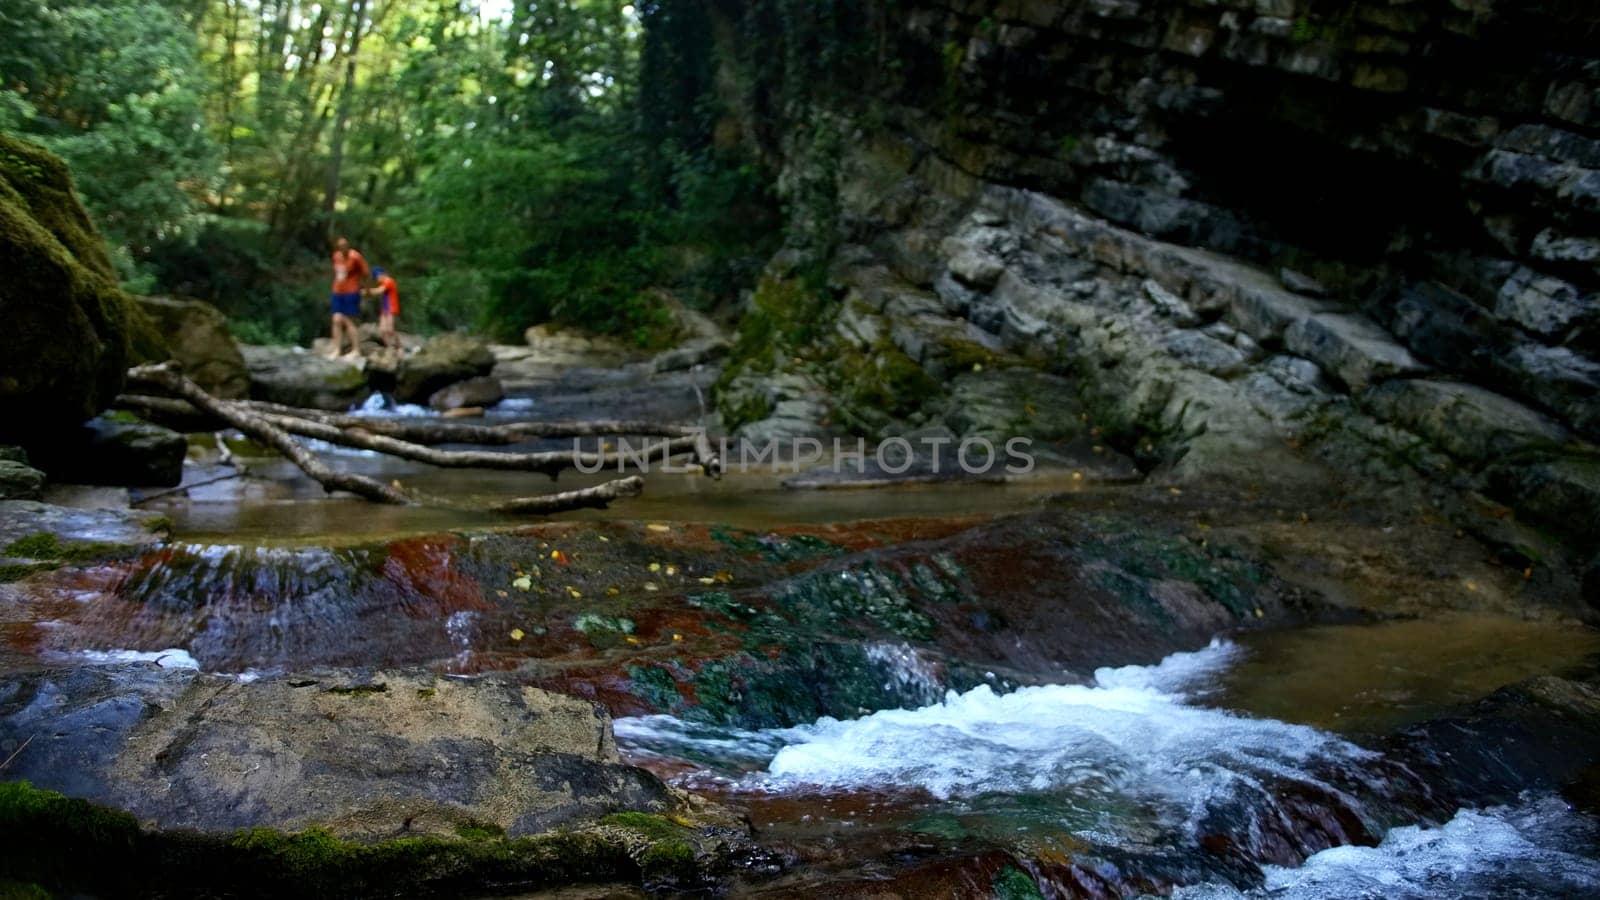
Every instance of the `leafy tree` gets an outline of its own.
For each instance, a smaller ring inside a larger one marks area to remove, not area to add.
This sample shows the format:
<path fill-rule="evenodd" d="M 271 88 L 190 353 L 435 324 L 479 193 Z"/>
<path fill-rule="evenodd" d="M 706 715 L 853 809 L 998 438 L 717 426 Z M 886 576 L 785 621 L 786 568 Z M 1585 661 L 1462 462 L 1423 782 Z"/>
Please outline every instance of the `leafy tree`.
<path fill-rule="evenodd" d="M 38 0 L 11 0 L 0 17 L 0 126 L 23 134 L 55 151 L 72 166 L 79 191 L 128 272 L 127 259 L 147 252 L 153 243 L 196 228 L 203 201 L 218 181 L 218 151 L 203 126 L 201 103 L 203 85 L 193 32 L 169 4 L 152 0 L 68 0 L 46 4 Z"/>

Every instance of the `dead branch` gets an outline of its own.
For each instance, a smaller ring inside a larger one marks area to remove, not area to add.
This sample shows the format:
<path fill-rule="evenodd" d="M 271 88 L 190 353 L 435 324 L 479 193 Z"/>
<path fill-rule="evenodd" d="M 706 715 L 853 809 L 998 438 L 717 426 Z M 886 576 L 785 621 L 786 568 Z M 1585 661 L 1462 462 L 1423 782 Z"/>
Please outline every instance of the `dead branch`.
<path fill-rule="evenodd" d="M 242 405 L 256 412 L 307 419 L 343 429 L 357 428 L 372 434 L 379 434 L 418 444 L 432 445 L 446 443 L 494 445 L 513 444 L 539 438 L 585 437 L 619 435 L 675 437 L 691 437 L 701 430 L 695 427 L 642 421 L 614 420 L 552 422 L 516 422 L 494 425 L 441 421 L 427 421 L 359 416 L 311 410 L 258 401 L 237 401 Z"/>
<path fill-rule="evenodd" d="M 283 429 L 246 409 L 216 399 L 167 364 L 138 366 L 128 371 L 129 381 L 155 386 L 184 400 L 194 407 L 259 441 L 276 449 L 327 490 L 344 490 L 374 501 L 396 504 L 409 504 L 410 500 L 401 492 L 376 480 L 357 474 L 337 471 L 327 466 Z"/>
<path fill-rule="evenodd" d="M 606 467 L 624 465 L 631 461 L 630 456 L 568 451 L 521 453 L 476 450 L 468 451 L 446 451 L 355 428 L 344 429 L 308 419 L 264 413 L 261 418 L 288 432 L 342 446 L 368 450 L 441 467 L 541 472 L 553 478 L 564 469 L 580 467 L 588 471 L 596 471 Z M 695 452 L 695 438 L 678 436 L 644 448 L 647 459 L 661 458 L 663 462 L 675 455 Z"/>
<path fill-rule="evenodd" d="M 546 514 L 586 508 L 604 509 L 615 499 L 638 496 L 643 490 L 644 480 L 637 475 L 609 481 L 593 487 L 545 495 L 513 499 L 492 507 L 495 512 L 527 514 Z"/>

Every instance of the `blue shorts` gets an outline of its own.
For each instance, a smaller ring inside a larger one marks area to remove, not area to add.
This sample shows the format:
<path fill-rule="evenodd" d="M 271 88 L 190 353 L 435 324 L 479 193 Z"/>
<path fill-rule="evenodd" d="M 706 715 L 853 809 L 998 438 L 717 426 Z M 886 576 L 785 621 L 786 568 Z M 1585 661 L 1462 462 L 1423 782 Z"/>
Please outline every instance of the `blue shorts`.
<path fill-rule="evenodd" d="M 360 306 L 361 296 L 359 292 L 342 294 L 336 293 L 331 294 L 331 310 L 333 314 L 340 314 L 353 318 L 358 318 L 360 314 Z"/>

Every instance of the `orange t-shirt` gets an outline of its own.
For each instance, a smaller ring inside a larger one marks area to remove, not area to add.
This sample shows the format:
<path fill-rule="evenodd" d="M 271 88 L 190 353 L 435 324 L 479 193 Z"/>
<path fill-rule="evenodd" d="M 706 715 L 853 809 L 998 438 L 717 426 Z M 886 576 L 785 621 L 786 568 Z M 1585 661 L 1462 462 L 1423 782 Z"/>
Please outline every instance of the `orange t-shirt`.
<path fill-rule="evenodd" d="M 333 252 L 332 259 L 334 276 L 331 293 L 338 294 L 360 293 L 363 280 L 370 274 L 365 258 L 357 251 L 352 249 L 342 256 L 338 251 Z"/>
<path fill-rule="evenodd" d="M 399 315 L 399 294 L 396 281 L 387 274 L 378 277 L 378 283 L 377 287 L 383 291 L 386 298 L 382 313 L 392 315 Z"/>

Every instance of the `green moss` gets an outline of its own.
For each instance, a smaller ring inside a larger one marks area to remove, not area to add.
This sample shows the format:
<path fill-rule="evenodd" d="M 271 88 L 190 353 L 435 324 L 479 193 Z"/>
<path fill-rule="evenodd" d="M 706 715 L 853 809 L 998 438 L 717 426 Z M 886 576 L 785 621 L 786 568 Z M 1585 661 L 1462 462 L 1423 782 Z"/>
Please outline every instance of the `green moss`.
<path fill-rule="evenodd" d="M 18 581 L 37 572 L 51 570 L 57 568 L 58 564 L 51 562 L 33 562 L 31 563 L 12 563 L 0 564 L 0 583 L 8 583 Z"/>
<path fill-rule="evenodd" d="M 632 665 L 627 670 L 633 694 L 660 713 L 672 713 L 682 705 L 682 695 L 678 692 L 677 682 L 667 670 L 658 666 L 646 666 Z"/>
<path fill-rule="evenodd" d="M 8 880 L 0 880 L 0 900 L 51 900 L 52 894 L 39 884 L 19 882 Z"/>
<path fill-rule="evenodd" d="M 1 551 L 0 555 L 22 559 L 45 560 L 57 560 L 69 562 L 85 562 L 103 559 L 124 553 L 128 548 L 124 545 L 101 542 L 63 542 L 54 534 L 41 532 L 15 539 Z"/>
<path fill-rule="evenodd" d="M 6 546 L 3 552 L 6 556 L 30 559 L 54 559 L 59 558 L 61 546 L 57 537 L 53 534 L 41 532 L 16 539 Z"/>
<path fill-rule="evenodd" d="M 658 814 L 628 811 L 606 815 L 600 820 L 601 824 L 629 829 L 653 840 L 681 840 L 686 828 Z"/>
<path fill-rule="evenodd" d="M 457 835 L 465 840 L 474 841 L 501 839 L 505 838 L 505 830 L 496 824 L 474 820 L 457 825 L 455 830 Z"/>
<path fill-rule="evenodd" d="M 687 841 L 664 841 L 651 845 L 640 857 L 640 864 L 647 876 L 658 876 L 668 873 L 693 873 L 695 858 L 694 849 Z"/>
<path fill-rule="evenodd" d="M 9 364 L 0 385 L 9 400 L 9 423 L 0 423 L 0 430 L 76 425 L 103 409 L 121 390 L 129 363 L 162 351 L 130 299 L 117 287 L 115 272 L 103 242 L 77 199 L 65 164 L 43 148 L 0 134 L 0 272 L 0 308 L 6 309 L 6 328 L 0 335 L 0 356 Z"/>
<path fill-rule="evenodd" d="M 695 853 L 687 842 L 694 832 L 659 817 L 626 818 L 620 822 L 634 839 L 607 829 L 570 831 L 507 839 L 493 824 L 467 823 L 457 829 L 457 837 L 418 836 L 363 844 L 344 840 L 319 827 L 292 834 L 259 827 L 223 835 L 143 831 L 132 816 L 18 782 L 0 784 L 0 868 L 19 883 L 67 893 L 95 893 L 104 895 L 365 897 L 392 896 L 398 884 L 417 894 L 477 894 L 486 886 L 531 888 L 587 881 L 639 881 L 648 870 L 682 880 L 694 877 Z"/>
<path fill-rule="evenodd" d="M 1043 900 L 1043 895 L 1032 877 L 1017 867 L 1008 865 L 997 874 L 991 884 L 992 896 L 997 900 Z"/>
<path fill-rule="evenodd" d="M 351 696 L 367 696 L 388 692 L 388 686 L 383 683 L 373 683 L 345 686 L 336 686 L 328 688 L 328 693 Z"/>

